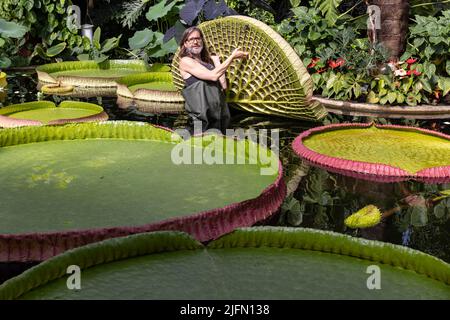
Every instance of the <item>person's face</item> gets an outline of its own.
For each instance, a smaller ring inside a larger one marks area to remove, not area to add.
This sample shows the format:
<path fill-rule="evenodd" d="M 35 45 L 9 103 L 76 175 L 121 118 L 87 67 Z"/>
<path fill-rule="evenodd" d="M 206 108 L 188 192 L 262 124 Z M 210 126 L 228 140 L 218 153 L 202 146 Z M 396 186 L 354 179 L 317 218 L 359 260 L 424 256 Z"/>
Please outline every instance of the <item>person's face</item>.
<path fill-rule="evenodd" d="M 203 49 L 203 42 L 200 33 L 197 31 L 193 31 L 188 37 L 185 43 L 185 45 L 189 52 L 196 55 L 200 54 Z"/>

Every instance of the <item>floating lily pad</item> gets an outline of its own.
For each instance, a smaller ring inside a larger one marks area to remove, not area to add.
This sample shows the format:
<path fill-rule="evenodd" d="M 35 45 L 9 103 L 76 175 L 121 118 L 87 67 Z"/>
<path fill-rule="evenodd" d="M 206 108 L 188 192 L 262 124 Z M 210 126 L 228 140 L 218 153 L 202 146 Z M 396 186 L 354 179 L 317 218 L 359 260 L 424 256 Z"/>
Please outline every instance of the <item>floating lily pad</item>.
<path fill-rule="evenodd" d="M 34 126 L 71 123 L 76 122 L 104 121 L 108 119 L 108 115 L 104 111 L 102 107 L 94 104 L 75 101 L 64 101 L 57 107 L 53 102 L 47 101 L 36 101 L 21 104 L 11 105 L 0 109 L 0 127 L 7 127 Z"/>
<path fill-rule="evenodd" d="M 424 253 L 396 245 L 356 238 L 340 234 L 312 229 L 259 227 L 238 230 L 211 243 L 206 247 L 185 234 L 177 232 L 156 232 L 109 240 L 73 250 L 43 263 L 8 281 L 0 286 L 0 299 L 201 299 L 297 299 L 450 299 L 450 266 L 443 261 Z M 77 280 L 71 280 L 67 272 L 68 266 L 78 266 L 81 270 L 79 276 L 81 289 L 69 289 L 67 285 L 75 285 Z"/>
<path fill-rule="evenodd" d="M 437 132 L 413 127 L 390 125 L 352 124 L 336 124 L 311 129 L 304 132 L 294 141 L 293 146 L 295 152 L 310 163 L 330 171 L 363 179 L 382 182 L 392 182 L 413 179 L 427 183 L 445 183 L 450 181 L 450 136 Z"/>
<path fill-rule="evenodd" d="M 6 73 L 2 72 L 0 72 L 0 88 L 3 88 L 7 86 Z"/>
<path fill-rule="evenodd" d="M 151 110 L 160 113 L 164 112 L 175 113 L 180 113 L 184 111 L 184 99 L 173 83 L 171 72 L 149 72 L 147 73 L 137 74 L 121 78 L 117 83 L 117 96 L 122 99 L 122 101 L 126 100 L 130 103 L 134 103 L 140 111 L 146 111 Z"/>
<path fill-rule="evenodd" d="M 322 119 L 327 113 L 324 107 L 317 101 L 312 101 L 313 83 L 311 78 L 301 60 L 291 46 L 276 32 L 269 26 L 255 19 L 244 16 L 230 16 L 205 22 L 199 25 L 205 36 L 205 46 L 223 61 L 229 57 L 235 48 L 249 52 L 249 58 L 245 60 L 237 60 L 233 62 L 227 71 L 226 75 L 229 85 L 227 92 L 227 101 L 233 106 L 251 112 L 315 121 Z M 184 86 L 184 81 L 179 70 L 179 49 L 173 60 L 174 83 L 181 90 Z"/>
<path fill-rule="evenodd" d="M 59 83 L 63 85 L 71 85 L 77 87 L 93 87 L 97 88 L 108 87 L 116 87 L 116 80 L 124 76 L 136 73 L 146 72 L 149 68 L 147 64 L 143 61 L 137 60 L 108 60 L 101 63 L 93 61 L 70 61 L 48 64 L 37 67 L 38 78 L 41 84 L 49 84 Z"/>
<path fill-rule="evenodd" d="M 73 93 L 74 87 L 70 85 L 50 84 L 46 84 L 48 85 L 43 85 L 40 89 L 43 93 L 48 94 L 57 94 L 61 95 Z"/>
<path fill-rule="evenodd" d="M 212 135 L 184 140 L 178 135 L 168 130 L 137 122 L 100 122 L 59 126 L 28 127 L 17 129 L 5 129 L 0 131 L 0 172 L 2 177 L 0 211 L 0 261 L 40 261 L 68 249 L 107 238 L 154 230 L 177 230 L 186 231 L 202 241 L 211 240 L 239 226 L 249 226 L 269 216 L 278 209 L 285 195 L 285 190 L 278 158 L 268 150 L 250 141 L 238 141 L 220 136 Z"/>

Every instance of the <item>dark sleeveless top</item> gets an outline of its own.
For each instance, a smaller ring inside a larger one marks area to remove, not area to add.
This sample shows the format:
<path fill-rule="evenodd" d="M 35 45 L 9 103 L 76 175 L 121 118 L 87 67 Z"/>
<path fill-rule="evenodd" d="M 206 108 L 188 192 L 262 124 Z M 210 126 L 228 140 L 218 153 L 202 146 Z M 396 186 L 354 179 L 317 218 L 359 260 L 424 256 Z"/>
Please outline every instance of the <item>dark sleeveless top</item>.
<path fill-rule="evenodd" d="M 206 81 L 201 79 L 200 79 L 196 77 L 193 75 L 192 75 L 186 79 L 184 79 L 185 83 L 185 87 L 187 87 L 199 81 Z M 215 67 L 214 65 L 204 62 L 199 62 L 209 70 L 213 70 Z M 212 80 L 211 82 L 213 82 Z"/>

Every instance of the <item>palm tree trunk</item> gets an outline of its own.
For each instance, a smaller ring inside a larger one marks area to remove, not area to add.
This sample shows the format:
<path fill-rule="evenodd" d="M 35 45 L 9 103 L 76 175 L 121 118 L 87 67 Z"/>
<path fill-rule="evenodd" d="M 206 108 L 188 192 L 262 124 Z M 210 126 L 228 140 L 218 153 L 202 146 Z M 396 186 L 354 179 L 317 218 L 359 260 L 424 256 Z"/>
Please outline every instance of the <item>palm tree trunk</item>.
<path fill-rule="evenodd" d="M 399 56 L 404 52 L 406 45 L 406 39 L 408 30 L 409 10 L 409 0 L 369 0 L 369 5 L 376 5 L 381 9 L 380 26 L 382 28 L 377 30 L 377 38 L 389 52 L 392 60 L 398 60 Z"/>

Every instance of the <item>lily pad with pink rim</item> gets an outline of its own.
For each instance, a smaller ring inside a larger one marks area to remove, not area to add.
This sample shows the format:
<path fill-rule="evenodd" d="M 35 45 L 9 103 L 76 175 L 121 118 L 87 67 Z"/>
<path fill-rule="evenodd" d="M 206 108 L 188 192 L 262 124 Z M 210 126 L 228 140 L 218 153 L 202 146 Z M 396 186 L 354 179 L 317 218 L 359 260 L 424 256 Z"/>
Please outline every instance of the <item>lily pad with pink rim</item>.
<path fill-rule="evenodd" d="M 185 231 L 201 241 L 214 239 L 241 226 L 250 226 L 277 211 L 287 191 L 282 178 L 282 170 L 278 157 L 268 149 L 246 140 L 236 140 L 217 135 L 200 136 L 186 140 L 171 130 L 137 122 L 123 122 L 109 121 L 57 126 L 23 127 L 0 130 L 0 173 L 2 177 L 0 211 L 0 262 L 10 262 L 41 261 L 72 248 L 109 238 L 156 230 L 176 230 Z M 220 158 L 225 162 L 213 161 L 207 157 Z"/>
<path fill-rule="evenodd" d="M 355 124 L 337 124 L 319 127 L 305 131 L 294 140 L 293 147 L 295 153 L 313 165 L 323 168 L 329 171 L 366 180 L 382 182 L 397 182 L 411 179 L 427 183 L 446 183 L 450 181 L 450 136 L 439 132 L 413 127 L 393 125 Z"/>
<path fill-rule="evenodd" d="M 108 120 L 108 116 L 102 107 L 94 104 L 75 101 L 64 101 L 58 106 L 49 101 L 37 101 L 20 104 L 11 105 L 0 109 L 0 127 L 9 128 L 13 127 L 30 126 L 55 125 L 78 122 L 104 121 Z"/>
<path fill-rule="evenodd" d="M 450 267 L 448 263 L 427 254 L 405 247 L 326 231 L 300 228 L 254 227 L 240 229 L 211 242 L 206 246 L 184 233 L 171 231 L 160 231 L 107 240 L 71 250 L 38 265 L 0 286 L 0 299 L 90 300 L 94 299 L 172 299 L 187 300 L 230 299 L 257 300 L 340 299 L 350 300 L 373 299 L 450 299 Z M 78 283 L 82 289 L 75 290 Z"/>

